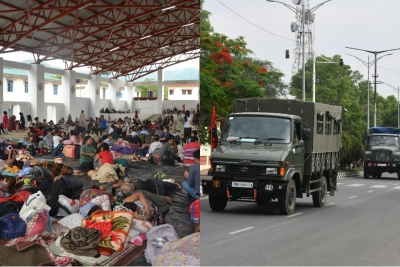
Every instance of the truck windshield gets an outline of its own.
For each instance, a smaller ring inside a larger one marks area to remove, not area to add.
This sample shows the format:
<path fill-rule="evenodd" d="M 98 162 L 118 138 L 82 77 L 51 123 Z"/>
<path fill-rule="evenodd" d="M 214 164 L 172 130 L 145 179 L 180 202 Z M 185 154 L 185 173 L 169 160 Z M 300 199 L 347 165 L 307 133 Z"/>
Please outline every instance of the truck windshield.
<path fill-rule="evenodd" d="M 372 136 L 370 139 L 370 145 L 373 146 L 397 146 L 399 145 L 397 136 Z"/>
<path fill-rule="evenodd" d="M 237 141 L 244 142 L 257 142 L 259 141 L 275 143 L 289 143 L 291 135 L 291 120 L 285 118 L 273 117 L 251 116 L 231 116 L 227 118 L 222 134 L 222 141 L 226 141 L 233 142 Z"/>

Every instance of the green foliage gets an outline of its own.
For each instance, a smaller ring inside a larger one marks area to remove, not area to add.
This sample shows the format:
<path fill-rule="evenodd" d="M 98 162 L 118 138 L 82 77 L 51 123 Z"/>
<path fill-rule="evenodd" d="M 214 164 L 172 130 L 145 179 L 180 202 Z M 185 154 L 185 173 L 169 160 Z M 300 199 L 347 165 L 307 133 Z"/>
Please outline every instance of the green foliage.
<path fill-rule="evenodd" d="M 201 46 L 200 69 L 200 89 L 201 109 L 202 117 L 200 130 L 203 144 L 207 142 L 207 130 L 205 129 L 210 123 L 212 106 L 216 106 L 218 117 L 225 116 L 232 112 L 234 99 L 240 98 L 259 97 L 276 97 L 284 94 L 286 86 L 282 81 L 283 74 L 274 69 L 271 62 L 264 60 L 251 58 L 252 51 L 248 49 L 244 37 L 239 37 L 232 39 L 220 33 L 215 33 L 209 21 L 210 12 L 203 10 L 201 5 L 200 40 Z"/>
<path fill-rule="evenodd" d="M 151 90 L 153 90 L 154 94 L 154 97 L 157 97 L 157 92 L 158 90 L 157 85 L 144 85 L 140 86 L 136 86 L 136 88 L 141 90 L 141 96 L 143 97 L 147 97 L 147 92 Z M 146 82 L 151 82 L 156 80 L 152 78 L 151 78 L 147 78 L 143 81 Z"/>

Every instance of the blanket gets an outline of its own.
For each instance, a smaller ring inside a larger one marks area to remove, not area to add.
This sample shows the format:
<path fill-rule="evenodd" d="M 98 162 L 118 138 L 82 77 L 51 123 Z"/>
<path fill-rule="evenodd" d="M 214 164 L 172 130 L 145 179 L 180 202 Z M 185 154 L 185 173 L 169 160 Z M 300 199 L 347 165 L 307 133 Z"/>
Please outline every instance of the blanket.
<path fill-rule="evenodd" d="M 93 213 L 90 217 L 83 219 L 82 226 L 86 228 L 92 228 L 100 230 L 102 233 L 102 237 L 100 243 L 97 245 L 100 247 L 109 248 L 118 252 L 122 250 L 125 242 L 127 238 L 133 219 L 133 213 L 129 212 L 122 211 L 114 212 L 109 212 L 100 210 Z"/>

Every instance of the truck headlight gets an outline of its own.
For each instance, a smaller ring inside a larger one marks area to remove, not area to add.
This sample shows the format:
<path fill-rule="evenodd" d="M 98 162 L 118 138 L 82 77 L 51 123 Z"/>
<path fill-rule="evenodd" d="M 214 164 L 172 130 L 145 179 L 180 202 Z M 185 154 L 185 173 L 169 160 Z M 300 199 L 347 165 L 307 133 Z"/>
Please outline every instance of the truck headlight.
<path fill-rule="evenodd" d="M 394 161 L 400 161 L 400 159 L 398 158 L 394 158 Z"/>
<path fill-rule="evenodd" d="M 277 174 L 277 168 L 266 168 L 266 174 Z"/>
<path fill-rule="evenodd" d="M 225 172 L 226 170 L 226 166 L 224 165 L 216 165 L 216 169 L 214 169 L 218 172 Z"/>
<path fill-rule="evenodd" d="M 366 157 L 366 160 L 371 160 L 371 158 L 370 157 Z"/>

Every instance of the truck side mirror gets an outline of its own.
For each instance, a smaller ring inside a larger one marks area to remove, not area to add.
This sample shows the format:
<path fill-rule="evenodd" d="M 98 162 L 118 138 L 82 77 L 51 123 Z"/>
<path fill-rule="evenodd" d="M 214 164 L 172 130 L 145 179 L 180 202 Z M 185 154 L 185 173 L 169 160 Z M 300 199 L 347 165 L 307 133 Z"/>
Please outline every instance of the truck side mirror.
<path fill-rule="evenodd" d="M 304 141 L 310 141 L 310 128 L 303 128 L 302 135 L 303 142 Z"/>

